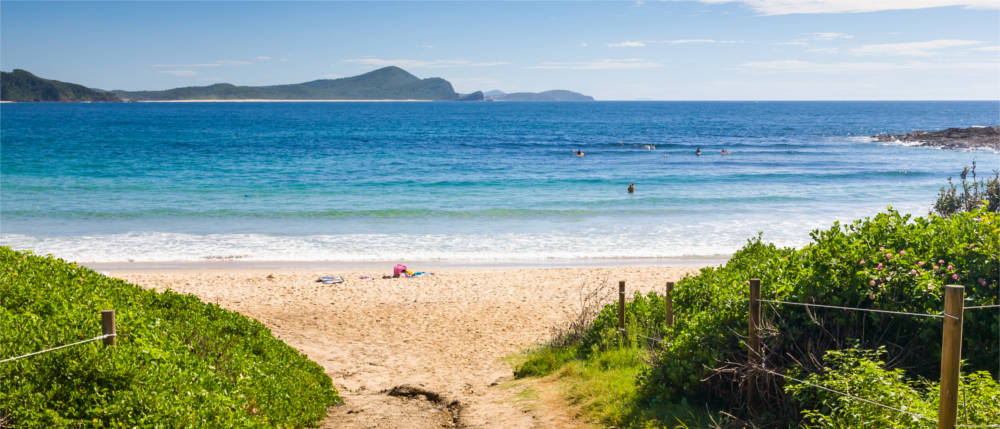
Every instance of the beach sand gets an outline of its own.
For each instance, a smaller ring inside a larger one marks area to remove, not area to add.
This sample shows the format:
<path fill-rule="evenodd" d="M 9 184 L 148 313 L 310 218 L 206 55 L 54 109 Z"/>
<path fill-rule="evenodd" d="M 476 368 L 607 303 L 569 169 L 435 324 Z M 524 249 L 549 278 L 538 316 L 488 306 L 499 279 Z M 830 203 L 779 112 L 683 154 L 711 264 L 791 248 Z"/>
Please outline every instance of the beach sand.
<path fill-rule="evenodd" d="M 616 300 L 618 280 L 625 280 L 629 297 L 635 291 L 663 290 L 665 281 L 676 281 L 697 267 L 622 267 L 606 268 L 476 268 L 436 270 L 433 276 L 381 280 L 388 270 L 348 271 L 232 269 L 210 270 L 117 270 L 109 274 L 147 287 L 193 294 L 200 298 L 257 319 L 270 328 L 276 336 L 322 365 L 345 400 L 344 406 L 331 407 L 322 428 L 432 428 L 449 427 L 490 428 L 567 428 L 590 427 L 575 417 L 575 411 L 556 399 L 526 407 L 518 403 L 515 389 L 510 388 L 513 369 L 505 358 L 551 337 L 552 328 L 563 326 L 580 310 L 581 291 L 599 284 L 606 288 L 608 301 Z M 399 386 L 416 387 L 442 396 L 440 404 L 429 401 L 423 396 L 390 396 L 391 390 Z M 328 286 L 315 281 L 321 275 L 339 275 L 346 282 Z M 373 276 L 376 280 L 359 280 L 362 275 Z M 447 407 L 454 400 L 462 405 Z"/>

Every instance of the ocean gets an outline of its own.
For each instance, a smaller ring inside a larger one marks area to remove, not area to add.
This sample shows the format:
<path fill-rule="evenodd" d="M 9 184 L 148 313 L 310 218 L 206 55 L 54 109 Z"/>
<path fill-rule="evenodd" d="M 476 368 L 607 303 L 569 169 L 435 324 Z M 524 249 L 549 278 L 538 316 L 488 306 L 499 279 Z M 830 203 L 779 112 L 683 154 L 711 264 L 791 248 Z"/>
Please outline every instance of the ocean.
<path fill-rule="evenodd" d="M 975 160 L 982 174 L 1000 167 L 1000 155 L 991 150 L 955 151 L 873 142 L 871 134 L 1000 124 L 1000 102 L 753 102 L 431 103 L 13 103 L 0 106 L 0 244 L 85 263 L 157 263 L 235 260 L 254 262 L 321 262 L 430 261 L 478 264 L 557 264 L 583 260 L 667 262 L 687 258 L 724 258 L 760 232 L 765 240 L 788 247 L 808 244 L 810 230 L 877 214 L 888 206 L 917 215 L 927 215 L 940 187 Z M 625 191 L 634 182 L 634 195 Z"/>

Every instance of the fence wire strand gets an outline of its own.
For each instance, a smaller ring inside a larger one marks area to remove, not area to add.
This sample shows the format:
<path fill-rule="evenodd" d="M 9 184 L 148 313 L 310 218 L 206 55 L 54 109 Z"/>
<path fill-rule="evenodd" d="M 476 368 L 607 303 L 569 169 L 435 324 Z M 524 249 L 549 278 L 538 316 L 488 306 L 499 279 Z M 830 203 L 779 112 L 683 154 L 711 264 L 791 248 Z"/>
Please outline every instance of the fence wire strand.
<path fill-rule="evenodd" d="M 980 306 L 972 306 L 964 307 L 964 310 L 979 309 L 981 309 L 1000 308 L 1000 305 L 984 305 Z"/>
<path fill-rule="evenodd" d="M 762 371 L 820 389 L 866 403 L 902 413 L 909 415 L 915 418 L 931 421 L 937 421 L 923 415 L 886 405 L 829 388 L 792 377 L 760 367 Z"/>
<path fill-rule="evenodd" d="M 861 308 L 837 306 L 818 304 L 782 301 L 763 299 L 759 299 L 760 302 L 767 302 L 777 304 L 793 305 L 809 307 L 813 307 L 854 311 L 871 312 L 904 315 L 937 318 L 950 317 L 954 319 L 958 317 L 944 313 L 940 314 L 918 313 L 907 312 L 873 309 Z"/>
<path fill-rule="evenodd" d="M 31 353 L 23 355 L 0 360 L 0 363 L 3 363 L 20 359 L 45 353 L 82 344 L 107 338 L 116 336 L 116 334 L 105 334 L 100 336 L 65 345 L 55 347 Z"/>

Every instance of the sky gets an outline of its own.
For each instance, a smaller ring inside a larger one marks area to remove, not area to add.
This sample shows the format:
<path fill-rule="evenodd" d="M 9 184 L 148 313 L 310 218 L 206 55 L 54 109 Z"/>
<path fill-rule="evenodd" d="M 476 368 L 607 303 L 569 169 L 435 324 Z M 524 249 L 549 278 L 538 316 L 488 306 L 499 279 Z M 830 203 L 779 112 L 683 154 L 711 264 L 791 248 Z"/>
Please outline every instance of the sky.
<path fill-rule="evenodd" d="M 443 77 L 460 93 L 497 89 L 507 92 L 566 89 L 609 100 L 1000 100 L 1000 0 L 748 0 L 557 2 L 54 2 L 0 0 L 0 70 L 24 69 L 43 77 L 104 89 L 149 90 L 227 82 L 239 85 L 273 85 L 352 76 L 392 64 L 421 77 Z"/>

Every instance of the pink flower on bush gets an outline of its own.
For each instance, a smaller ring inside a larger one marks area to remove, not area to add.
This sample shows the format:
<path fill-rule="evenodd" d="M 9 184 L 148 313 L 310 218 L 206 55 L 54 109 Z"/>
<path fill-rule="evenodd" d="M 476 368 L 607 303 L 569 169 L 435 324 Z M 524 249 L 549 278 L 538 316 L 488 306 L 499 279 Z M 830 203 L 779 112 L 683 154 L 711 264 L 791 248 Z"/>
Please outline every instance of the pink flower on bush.
<path fill-rule="evenodd" d="M 883 266 L 882 262 L 881 264 L 880 262 L 877 267 L 878 270 L 882 270 Z"/>
<path fill-rule="evenodd" d="M 861 260 L 860 263 L 860 265 L 865 265 L 865 261 L 863 260 Z"/>
<path fill-rule="evenodd" d="M 911 269 L 910 274 L 912 275 L 916 275 L 917 273 L 918 272 L 914 269 Z"/>
<path fill-rule="evenodd" d="M 943 264 L 946 262 L 942 259 L 938 261 L 939 264 Z"/>
<path fill-rule="evenodd" d="M 875 280 L 871 280 L 869 283 L 870 286 L 874 287 L 876 284 Z"/>
<path fill-rule="evenodd" d="M 939 266 L 938 265 L 934 265 L 933 268 L 933 270 L 938 270 L 939 268 Z"/>
<path fill-rule="evenodd" d="M 978 283 L 982 286 L 986 286 L 987 281 L 983 278 L 979 278 L 978 281 Z"/>
<path fill-rule="evenodd" d="M 928 287 L 929 290 L 933 290 L 936 289 L 936 286 L 932 284 L 929 284 Z"/>
<path fill-rule="evenodd" d="M 922 267 L 924 266 L 924 262 L 923 261 L 919 261 L 918 264 L 918 265 Z"/>
<path fill-rule="evenodd" d="M 942 278 L 946 277 L 946 275 L 947 274 L 943 273 L 940 275 Z"/>
<path fill-rule="evenodd" d="M 898 253 L 901 255 L 905 255 L 905 251 L 903 250 L 902 250 Z"/>
<path fill-rule="evenodd" d="M 958 274 L 952 274 L 952 279 L 954 280 L 958 280 L 959 277 Z"/>
<path fill-rule="evenodd" d="M 885 255 L 886 259 L 890 259 L 892 258 L 892 254 L 888 254 L 888 253 Z"/>
<path fill-rule="evenodd" d="M 881 251 L 885 251 L 885 247 L 884 246 L 880 246 L 879 250 Z"/>
<path fill-rule="evenodd" d="M 953 265 L 948 265 L 947 269 L 950 270 L 954 269 Z"/>

